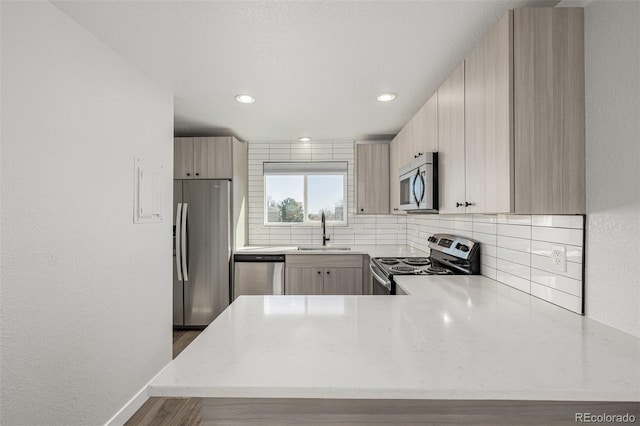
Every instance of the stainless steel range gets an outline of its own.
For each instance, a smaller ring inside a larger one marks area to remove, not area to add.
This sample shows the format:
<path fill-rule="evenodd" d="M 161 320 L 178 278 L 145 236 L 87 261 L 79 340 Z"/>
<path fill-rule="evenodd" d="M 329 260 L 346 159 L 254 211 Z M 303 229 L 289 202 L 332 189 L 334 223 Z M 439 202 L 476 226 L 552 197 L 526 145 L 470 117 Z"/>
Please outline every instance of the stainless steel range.
<path fill-rule="evenodd" d="M 468 238 L 447 234 L 435 234 L 428 238 L 431 255 L 427 257 L 376 257 L 371 259 L 370 267 L 374 280 L 373 294 L 378 295 L 392 295 L 396 294 L 395 276 L 404 275 L 471 275 L 480 273 L 480 243 Z"/>

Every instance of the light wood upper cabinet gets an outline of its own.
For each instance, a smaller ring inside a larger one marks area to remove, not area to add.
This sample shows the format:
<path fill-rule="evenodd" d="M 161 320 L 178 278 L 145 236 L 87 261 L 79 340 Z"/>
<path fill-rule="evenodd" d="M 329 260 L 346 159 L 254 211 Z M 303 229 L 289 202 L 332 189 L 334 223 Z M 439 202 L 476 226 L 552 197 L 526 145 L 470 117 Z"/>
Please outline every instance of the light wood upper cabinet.
<path fill-rule="evenodd" d="M 174 179 L 194 179 L 194 174 L 193 172 L 194 168 L 193 137 L 180 137 L 178 138 L 174 138 Z"/>
<path fill-rule="evenodd" d="M 201 138 L 194 138 L 194 172 L 197 179 L 232 179 L 232 137 L 203 137 Z"/>
<path fill-rule="evenodd" d="M 405 215 L 407 211 L 400 210 L 400 191 L 398 179 L 399 179 L 399 169 L 405 164 L 401 164 L 401 149 L 402 147 L 401 134 L 398 134 L 392 141 L 389 148 L 390 152 L 389 160 L 390 166 L 389 179 L 390 209 L 390 213 L 395 214 Z"/>
<path fill-rule="evenodd" d="M 439 187 L 440 213 L 464 213 L 465 193 L 465 81 L 465 70 L 463 61 L 454 71 L 438 90 L 438 130 L 439 136 L 438 140 L 439 152 L 438 156 L 439 164 Z"/>
<path fill-rule="evenodd" d="M 174 139 L 174 179 L 233 179 L 233 143 L 235 139 L 232 137 L 182 137 Z"/>
<path fill-rule="evenodd" d="M 437 121 L 438 123 L 437 110 L 438 104 L 436 92 L 411 119 L 399 133 L 399 161 L 400 167 L 412 161 L 428 152 L 434 152 L 438 151 L 438 132 Z"/>
<path fill-rule="evenodd" d="M 356 214 L 389 214 L 389 187 L 390 183 L 389 164 L 389 144 L 385 143 L 356 143 Z"/>
<path fill-rule="evenodd" d="M 488 33 L 438 91 L 440 213 L 585 214 L 584 63 L 583 8 L 524 8 L 508 12 Z M 461 92 L 464 96 L 462 115 L 458 106 Z"/>
<path fill-rule="evenodd" d="M 514 10 L 514 68 L 515 116 L 515 212 L 538 214 L 554 213 L 561 214 L 577 214 L 586 212 L 585 189 L 585 100 L 584 61 L 584 8 L 524 8 Z"/>
<path fill-rule="evenodd" d="M 512 102 L 513 96 L 512 73 L 513 68 L 512 53 L 513 49 L 512 36 L 512 14 L 508 13 L 496 24 L 473 50 L 465 60 L 465 99 L 464 103 L 465 155 L 465 183 L 466 195 L 464 200 L 470 204 L 465 208 L 466 213 L 500 213 L 513 211 L 513 135 Z"/>

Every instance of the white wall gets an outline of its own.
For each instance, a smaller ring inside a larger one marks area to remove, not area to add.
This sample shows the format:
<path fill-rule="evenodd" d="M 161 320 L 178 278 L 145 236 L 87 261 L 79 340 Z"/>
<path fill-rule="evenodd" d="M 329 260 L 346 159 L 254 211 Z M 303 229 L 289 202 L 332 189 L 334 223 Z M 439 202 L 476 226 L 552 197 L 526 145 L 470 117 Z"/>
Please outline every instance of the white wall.
<path fill-rule="evenodd" d="M 157 87 L 146 77 L 48 2 L 2 2 L 2 58 L 1 271 L 1 423 L 6 425 L 103 424 L 171 360 L 171 223 L 133 225 L 133 165 L 136 154 L 149 164 L 164 164 L 168 171 L 165 190 L 170 198 L 173 131 L 173 103 L 171 94 Z M 171 218 L 171 199 L 164 208 L 165 217 Z"/>
<path fill-rule="evenodd" d="M 640 24 L 640 2 L 599 1 L 590 3 L 585 9 L 586 81 L 587 227 L 586 258 L 586 314 L 590 317 L 640 337 L 640 204 Z"/>

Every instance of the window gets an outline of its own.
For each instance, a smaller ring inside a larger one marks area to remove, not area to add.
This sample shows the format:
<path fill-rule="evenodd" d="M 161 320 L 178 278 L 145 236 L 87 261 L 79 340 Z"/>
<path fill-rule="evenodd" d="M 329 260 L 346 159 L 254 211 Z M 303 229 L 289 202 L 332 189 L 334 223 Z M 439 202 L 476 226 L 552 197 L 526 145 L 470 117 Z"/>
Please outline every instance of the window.
<path fill-rule="evenodd" d="M 290 162 L 286 163 L 264 162 L 265 203 L 265 225 L 305 225 L 318 224 L 321 220 L 321 216 L 324 211 L 327 223 L 333 225 L 347 225 L 346 204 L 348 162 Z"/>

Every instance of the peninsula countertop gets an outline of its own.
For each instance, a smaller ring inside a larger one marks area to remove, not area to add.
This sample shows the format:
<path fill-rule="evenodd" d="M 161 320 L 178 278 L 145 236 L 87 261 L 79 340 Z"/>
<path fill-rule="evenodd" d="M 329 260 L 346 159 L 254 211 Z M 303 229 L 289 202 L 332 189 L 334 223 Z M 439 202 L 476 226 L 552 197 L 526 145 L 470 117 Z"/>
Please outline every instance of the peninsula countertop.
<path fill-rule="evenodd" d="M 398 283 L 411 295 L 405 296 L 241 296 L 150 383 L 148 390 L 150 396 L 301 398 L 559 400 L 572 401 L 640 401 L 640 339 L 590 319 L 577 315 L 482 276 L 413 276 L 398 278 Z"/>

